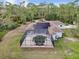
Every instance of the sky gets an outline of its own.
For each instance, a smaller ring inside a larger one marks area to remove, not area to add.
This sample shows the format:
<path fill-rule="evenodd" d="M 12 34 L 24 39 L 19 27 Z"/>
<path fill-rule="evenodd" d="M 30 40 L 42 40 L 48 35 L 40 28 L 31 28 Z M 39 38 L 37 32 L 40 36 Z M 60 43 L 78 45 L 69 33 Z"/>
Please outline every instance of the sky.
<path fill-rule="evenodd" d="M 33 3 L 37 4 L 42 3 L 54 3 L 56 5 L 63 4 L 61 3 L 65 4 L 72 1 L 73 0 L 0 0 L 2 2 L 6 2 L 6 1 L 11 3 L 14 4 L 18 4 L 23 1 L 25 1 L 25 5 L 27 5 L 29 3 Z"/>

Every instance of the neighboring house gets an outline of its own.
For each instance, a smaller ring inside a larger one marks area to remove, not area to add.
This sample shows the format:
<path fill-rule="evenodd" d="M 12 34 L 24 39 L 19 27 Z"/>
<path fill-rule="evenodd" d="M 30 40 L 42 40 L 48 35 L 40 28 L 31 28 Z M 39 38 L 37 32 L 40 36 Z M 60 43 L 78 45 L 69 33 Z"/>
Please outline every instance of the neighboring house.
<path fill-rule="evenodd" d="M 63 23 L 59 21 L 43 21 L 45 22 L 40 22 L 34 23 L 29 25 L 27 29 L 25 34 L 20 43 L 21 47 L 40 47 L 47 48 L 45 47 L 49 48 L 53 48 L 54 46 L 54 40 L 56 40 L 61 37 L 62 37 L 62 31 L 60 27 L 64 24 Z M 39 35 L 46 36 L 47 38 L 47 39 L 44 44 L 43 46 L 39 46 L 35 45 L 35 42 L 33 42 L 33 37 L 34 37 Z"/>

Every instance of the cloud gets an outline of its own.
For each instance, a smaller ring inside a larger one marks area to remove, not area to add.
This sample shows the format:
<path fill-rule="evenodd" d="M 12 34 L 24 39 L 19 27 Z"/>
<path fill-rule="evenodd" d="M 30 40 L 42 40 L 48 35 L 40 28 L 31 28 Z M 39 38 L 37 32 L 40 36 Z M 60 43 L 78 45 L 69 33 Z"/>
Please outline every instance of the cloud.
<path fill-rule="evenodd" d="M 9 2 L 13 4 L 18 4 L 23 1 L 25 1 L 24 7 L 25 5 L 26 7 L 29 2 L 29 0 L 6 0 L 4 1 Z"/>
<path fill-rule="evenodd" d="M 16 2 L 16 0 L 4 0 L 7 2 L 11 2 L 9 3 L 15 4 Z"/>

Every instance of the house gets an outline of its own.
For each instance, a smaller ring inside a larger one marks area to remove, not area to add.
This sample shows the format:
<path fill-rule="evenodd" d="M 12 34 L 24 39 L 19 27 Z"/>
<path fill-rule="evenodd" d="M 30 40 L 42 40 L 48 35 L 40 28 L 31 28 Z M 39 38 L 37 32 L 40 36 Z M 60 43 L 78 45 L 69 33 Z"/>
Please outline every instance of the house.
<path fill-rule="evenodd" d="M 60 21 L 46 21 L 49 22 L 51 26 L 55 26 L 60 28 L 64 26 L 64 23 Z"/>
<path fill-rule="evenodd" d="M 52 36 L 54 40 L 56 40 L 61 37 L 62 37 L 63 30 L 62 32 L 61 27 L 65 26 L 64 25 L 62 22 L 58 21 L 51 21 L 49 22 L 51 27 L 48 28 L 49 32 Z"/>
<path fill-rule="evenodd" d="M 60 25 L 64 24 L 63 23 L 59 21 L 43 21 L 45 22 L 41 22 L 33 23 L 29 25 L 28 26 L 26 31 L 23 37 L 20 42 L 20 46 L 23 47 L 28 48 L 26 47 L 33 48 L 39 48 L 37 47 L 44 48 L 53 48 L 54 46 L 54 40 L 56 40 L 61 37 L 62 37 L 62 31 L 60 27 Z M 35 38 L 37 36 L 45 36 L 46 38 L 46 39 L 43 45 L 36 45 L 34 41 L 33 40 L 34 36 Z"/>

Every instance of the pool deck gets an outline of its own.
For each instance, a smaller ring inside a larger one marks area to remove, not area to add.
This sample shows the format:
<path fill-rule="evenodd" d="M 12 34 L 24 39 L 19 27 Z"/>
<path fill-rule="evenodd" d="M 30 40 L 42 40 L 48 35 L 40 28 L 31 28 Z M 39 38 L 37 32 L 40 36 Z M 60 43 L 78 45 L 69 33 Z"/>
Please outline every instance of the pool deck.
<path fill-rule="evenodd" d="M 43 46 L 37 46 L 33 40 L 33 37 L 37 35 L 28 35 L 24 40 L 21 46 L 23 48 L 53 48 L 53 45 L 50 38 L 47 38 L 47 39 L 44 44 Z"/>
<path fill-rule="evenodd" d="M 53 44 L 52 43 L 50 38 L 48 37 L 49 35 L 42 34 L 40 35 L 47 36 L 47 40 L 45 42 L 43 46 L 37 46 L 33 40 L 33 37 L 39 34 L 28 34 L 30 35 L 26 35 L 26 37 L 23 42 L 21 46 L 21 48 L 54 48 Z M 33 29 L 33 24 L 35 23 L 30 23 L 32 24 L 29 24 L 27 28 L 26 29 L 26 30 L 31 29 Z"/>

